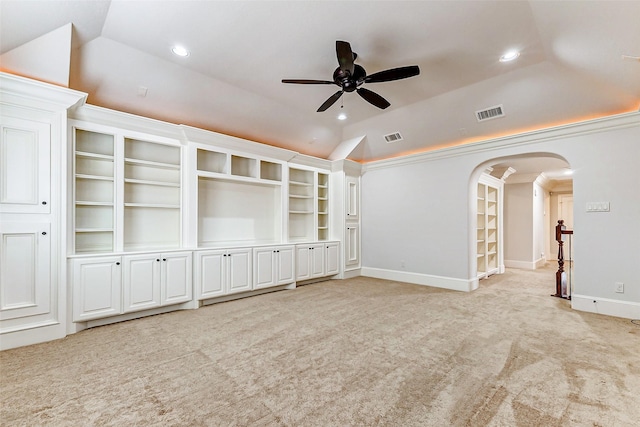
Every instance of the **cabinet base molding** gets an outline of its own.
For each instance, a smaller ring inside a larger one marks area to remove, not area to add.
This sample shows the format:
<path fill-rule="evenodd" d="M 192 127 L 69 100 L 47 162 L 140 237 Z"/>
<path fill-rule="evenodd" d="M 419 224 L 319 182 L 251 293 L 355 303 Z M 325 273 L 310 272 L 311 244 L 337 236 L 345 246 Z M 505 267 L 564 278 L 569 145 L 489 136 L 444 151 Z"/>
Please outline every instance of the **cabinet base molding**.
<path fill-rule="evenodd" d="M 463 279 L 439 276 L 401 271 L 383 269 L 366 267 L 361 267 L 361 276 L 390 280 L 440 288 L 459 291 L 469 292 L 477 288 L 477 278 L 471 279 Z"/>
<path fill-rule="evenodd" d="M 26 325 L 19 329 L 14 329 L 8 332 L 3 331 L 0 335 L 0 351 L 6 350 L 19 347 L 36 344 L 63 338 L 66 336 L 65 326 L 57 322 L 53 321 L 51 322 Z"/>
<path fill-rule="evenodd" d="M 333 275 L 331 276 L 324 276 L 311 279 L 307 280 L 299 281 L 296 282 L 296 286 L 302 286 L 320 282 L 322 282 L 335 279 L 339 279 L 339 275 Z"/>
<path fill-rule="evenodd" d="M 360 276 L 362 275 L 361 268 L 356 268 L 358 269 L 346 270 L 345 270 L 342 276 L 343 279 L 348 279 Z"/>
<path fill-rule="evenodd" d="M 250 297 L 258 295 L 282 290 L 291 290 L 296 288 L 296 283 L 293 283 L 285 285 L 277 286 L 261 289 L 245 292 L 237 293 L 199 301 L 200 306 L 205 306 L 214 304 L 224 302 Z"/>
<path fill-rule="evenodd" d="M 131 320 L 149 316 L 171 312 L 179 310 L 194 309 L 198 307 L 191 301 L 190 302 L 162 307 L 141 311 L 128 313 L 120 315 L 82 322 L 79 323 L 87 326 L 84 329 Z"/>
<path fill-rule="evenodd" d="M 640 303 L 634 302 L 617 300 L 605 298 L 583 295 L 575 293 L 571 295 L 571 308 L 575 310 L 629 319 L 640 319 Z"/>

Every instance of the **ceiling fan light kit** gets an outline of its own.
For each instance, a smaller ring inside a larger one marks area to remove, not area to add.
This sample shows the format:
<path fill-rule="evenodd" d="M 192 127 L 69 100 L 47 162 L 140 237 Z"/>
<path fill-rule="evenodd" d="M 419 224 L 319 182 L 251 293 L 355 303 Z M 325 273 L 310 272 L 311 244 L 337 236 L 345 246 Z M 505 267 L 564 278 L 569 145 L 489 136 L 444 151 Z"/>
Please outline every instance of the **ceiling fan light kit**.
<path fill-rule="evenodd" d="M 283 79 L 281 83 L 304 84 L 334 84 L 342 88 L 332 95 L 318 108 L 317 112 L 321 112 L 325 111 L 335 103 L 346 92 L 352 92 L 356 91 L 364 100 L 381 109 L 385 109 L 390 106 L 389 102 L 381 96 L 374 92 L 365 88 L 361 87 L 364 83 L 377 83 L 403 79 L 419 75 L 420 71 L 417 65 L 401 67 L 378 72 L 371 75 L 367 76 L 365 69 L 361 66 L 354 63 L 358 55 L 353 52 L 349 43 L 345 41 L 336 41 L 336 53 L 339 65 L 333 73 L 333 81 L 323 80 L 293 79 Z"/>

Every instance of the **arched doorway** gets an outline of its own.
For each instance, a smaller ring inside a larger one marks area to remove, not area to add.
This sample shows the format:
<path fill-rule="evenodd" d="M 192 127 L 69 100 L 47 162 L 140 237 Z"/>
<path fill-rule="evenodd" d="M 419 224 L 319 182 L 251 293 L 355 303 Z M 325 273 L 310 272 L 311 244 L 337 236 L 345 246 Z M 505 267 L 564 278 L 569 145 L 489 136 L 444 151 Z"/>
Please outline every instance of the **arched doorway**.
<path fill-rule="evenodd" d="M 555 226 L 562 215 L 566 215 L 573 192 L 573 185 L 570 166 L 567 160 L 555 153 L 529 153 L 518 155 L 495 158 L 482 163 L 475 168 L 470 179 L 469 226 L 471 277 L 478 277 L 478 282 L 489 275 L 504 272 L 504 268 L 513 268 L 533 270 L 557 259 L 557 244 L 555 240 Z M 487 185 L 492 185 L 499 192 L 495 209 L 495 219 L 491 200 L 483 201 L 489 194 L 480 194 Z M 489 263 L 493 251 L 499 266 Z M 491 233 L 492 220 L 495 224 L 495 246 Z"/>

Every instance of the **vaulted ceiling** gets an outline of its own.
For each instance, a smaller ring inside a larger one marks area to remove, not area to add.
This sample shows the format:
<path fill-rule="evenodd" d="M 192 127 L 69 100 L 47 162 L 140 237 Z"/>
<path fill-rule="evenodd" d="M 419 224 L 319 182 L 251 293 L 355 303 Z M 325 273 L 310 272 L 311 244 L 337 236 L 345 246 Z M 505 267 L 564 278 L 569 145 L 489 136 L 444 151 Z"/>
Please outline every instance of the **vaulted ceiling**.
<path fill-rule="evenodd" d="M 27 1 L 1 0 L 0 5 L 0 54 L 9 51 L 71 22 L 74 26 L 69 87 L 88 93 L 91 104 L 234 135 L 328 159 L 335 152 L 349 153 L 348 158 L 364 162 L 618 113 L 640 109 L 640 1 L 146 1 Z M 315 110 L 339 88 L 331 85 L 297 85 L 280 83 L 285 78 L 330 80 L 337 65 L 335 40 L 347 40 L 368 74 L 404 65 L 419 65 L 420 76 L 391 82 L 364 84 L 391 102 L 391 107 L 381 111 L 354 93 L 347 93 L 324 113 Z M 505 116 L 481 122 L 476 119 L 476 111 L 501 105 Z M 514 61 L 501 63 L 498 58 L 510 49 L 518 49 L 521 55 Z M 177 57 L 170 49 L 178 43 L 191 51 L 188 57 Z M 387 144 L 383 135 L 400 132 L 404 140 Z M 341 109 L 349 115 L 341 122 L 336 117 Z M 342 142 L 351 140 L 351 148 Z"/>

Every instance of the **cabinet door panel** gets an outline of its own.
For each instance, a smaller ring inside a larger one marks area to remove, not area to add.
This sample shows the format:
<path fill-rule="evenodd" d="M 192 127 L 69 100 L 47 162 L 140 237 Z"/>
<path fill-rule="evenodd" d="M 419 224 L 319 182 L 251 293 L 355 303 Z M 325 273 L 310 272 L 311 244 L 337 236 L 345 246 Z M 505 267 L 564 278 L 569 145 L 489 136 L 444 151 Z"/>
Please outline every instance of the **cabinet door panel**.
<path fill-rule="evenodd" d="M 234 293 L 247 291 L 252 289 L 251 258 L 251 250 L 238 250 L 236 251 L 228 251 L 228 276 L 228 293 Z"/>
<path fill-rule="evenodd" d="M 255 289 L 269 287 L 275 285 L 276 267 L 276 263 L 275 261 L 277 257 L 276 248 L 261 248 L 259 249 L 255 249 L 254 256 L 254 285 Z"/>
<path fill-rule="evenodd" d="M 50 223 L 10 223 L 4 222 L 0 234 L 0 263 L 2 267 L 0 271 L 0 319 L 4 320 L 37 315 L 50 312 L 52 293 L 50 271 Z"/>
<path fill-rule="evenodd" d="M 278 276 L 277 279 L 277 284 L 279 285 L 293 283 L 295 280 L 295 264 L 294 262 L 295 250 L 293 246 L 287 246 L 278 248 L 277 267 Z"/>
<path fill-rule="evenodd" d="M 349 267 L 358 267 L 360 263 L 359 244 L 359 228 L 356 224 L 347 225 L 346 233 L 345 246 L 345 265 Z"/>
<path fill-rule="evenodd" d="M 338 274 L 340 269 L 339 264 L 339 243 L 330 243 L 325 245 L 326 249 L 325 256 L 326 254 L 326 275 L 333 275 Z"/>
<path fill-rule="evenodd" d="M 296 275 L 296 280 L 299 281 L 306 280 L 311 278 L 310 252 L 309 245 L 300 245 L 296 247 L 296 259 L 295 263 Z"/>
<path fill-rule="evenodd" d="M 317 277 L 321 277 L 325 275 L 325 250 L 324 245 L 313 245 L 310 251 L 311 257 L 311 275 L 313 278 Z"/>
<path fill-rule="evenodd" d="M 346 179 L 346 220 L 357 220 L 359 217 L 359 178 L 347 176 Z"/>
<path fill-rule="evenodd" d="M 224 267 L 227 257 L 222 255 L 226 253 L 222 251 L 209 251 L 197 253 L 196 264 L 196 299 L 205 299 L 224 295 L 225 291 L 224 286 L 225 279 L 224 275 L 225 271 Z"/>
<path fill-rule="evenodd" d="M 74 260 L 73 305 L 73 321 L 82 321 L 115 315 L 122 313 L 121 300 L 122 271 L 120 267 L 121 257 L 105 257 L 103 258 Z"/>
<path fill-rule="evenodd" d="M 166 305 L 190 301 L 192 298 L 192 254 L 189 252 L 183 252 L 162 255 L 162 265 L 161 304 Z"/>
<path fill-rule="evenodd" d="M 3 117 L 0 126 L 0 212 L 50 213 L 50 128 L 48 124 L 7 117 Z"/>
<path fill-rule="evenodd" d="M 142 310 L 160 306 L 160 254 L 151 255 L 129 256 L 124 257 L 124 311 L 126 312 Z"/>

